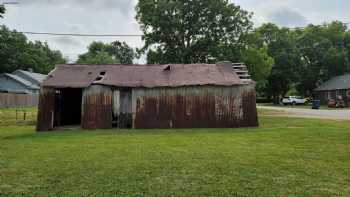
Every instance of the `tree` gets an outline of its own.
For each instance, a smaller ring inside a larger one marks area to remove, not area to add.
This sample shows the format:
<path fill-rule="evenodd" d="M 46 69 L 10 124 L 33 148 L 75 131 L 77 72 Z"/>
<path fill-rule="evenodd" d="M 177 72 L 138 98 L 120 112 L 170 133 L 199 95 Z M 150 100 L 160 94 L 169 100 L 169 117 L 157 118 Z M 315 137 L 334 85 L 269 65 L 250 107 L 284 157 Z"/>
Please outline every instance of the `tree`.
<path fill-rule="evenodd" d="M 280 97 L 284 97 L 288 91 L 292 88 L 294 84 L 300 80 L 300 68 L 303 63 L 299 50 L 296 45 L 296 39 L 294 35 L 288 29 L 282 28 L 278 33 L 276 41 L 270 43 L 269 49 L 269 53 L 274 59 L 275 63 L 272 69 L 270 77 L 268 79 L 269 83 L 268 87 L 270 92 L 273 97 L 275 102 L 279 102 Z"/>
<path fill-rule="evenodd" d="M 12 72 L 18 69 L 27 69 L 31 68 L 33 71 L 41 73 L 48 73 L 56 65 L 54 64 L 66 63 L 66 60 L 62 56 L 61 52 L 50 49 L 47 43 L 43 43 L 39 41 L 32 42 L 27 40 L 26 36 L 24 34 L 14 31 L 9 30 L 6 26 L 0 26 L 0 73 L 5 72 Z"/>
<path fill-rule="evenodd" d="M 88 52 L 80 55 L 77 61 L 77 63 L 86 64 L 120 64 L 118 63 L 125 64 L 132 64 L 133 62 L 133 58 L 135 57 L 135 53 L 133 49 L 130 47 L 124 42 L 115 41 L 110 44 L 106 44 L 102 42 L 92 42 L 88 47 Z"/>
<path fill-rule="evenodd" d="M 23 64 L 24 68 L 26 69 L 31 68 L 36 71 L 40 73 L 47 73 L 53 69 L 54 65 L 59 64 L 65 63 L 67 62 L 60 51 L 55 50 L 51 50 L 46 42 L 44 43 L 40 41 L 36 41 L 34 42 L 28 42 L 27 45 L 26 59 L 27 62 Z"/>
<path fill-rule="evenodd" d="M 261 95 L 263 95 L 266 90 L 268 82 L 268 80 L 267 80 L 270 75 L 272 67 L 274 64 L 274 60 L 273 58 L 269 56 L 267 46 L 262 46 L 264 47 L 259 48 L 256 46 L 252 45 L 247 48 L 243 50 L 242 51 L 241 57 L 241 61 L 245 63 L 247 65 L 249 72 L 252 77 L 253 80 L 257 82 L 256 87 L 257 92 Z"/>
<path fill-rule="evenodd" d="M 114 59 L 111 55 L 106 52 L 102 51 L 103 52 L 98 52 L 95 54 L 86 54 L 79 56 L 79 58 L 77 62 L 79 64 L 93 64 L 97 65 L 110 64 L 118 64 L 119 62 L 119 60 Z"/>
<path fill-rule="evenodd" d="M 133 63 L 133 59 L 137 56 L 136 55 L 133 49 L 128 45 L 125 42 L 115 41 L 108 46 L 108 50 L 109 54 L 111 54 L 117 59 L 119 59 L 121 64 L 131 64 Z"/>
<path fill-rule="evenodd" d="M 136 19 L 141 24 L 141 28 L 144 34 L 143 39 L 146 41 L 142 51 L 147 53 L 148 63 L 190 63 L 207 62 L 214 57 L 217 60 L 233 60 L 235 61 L 239 59 L 240 51 L 244 44 L 243 37 L 252 27 L 251 14 L 241 9 L 240 7 L 228 2 L 228 0 L 194 0 L 190 1 L 184 0 L 140 0 L 136 6 L 137 14 Z"/>
<path fill-rule="evenodd" d="M 280 28 L 274 24 L 268 23 L 270 24 L 265 24 L 255 30 L 253 34 L 247 38 L 250 46 L 256 46 L 255 50 L 260 47 L 261 52 L 265 52 L 265 54 L 260 57 L 260 60 L 255 57 L 258 61 L 252 63 L 255 64 L 263 71 L 265 75 L 261 75 L 263 79 L 265 77 L 264 85 L 260 91 L 265 90 L 265 94 L 274 97 L 274 102 L 278 103 L 281 96 L 282 98 L 299 79 L 299 75 L 300 67 L 303 63 L 301 58 L 299 49 L 297 47 L 295 34 L 286 28 Z M 246 55 L 245 59 L 249 62 L 253 60 L 253 58 Z M 252 72 L 255 73 L 254 66 Z M 254 51 L 251 51 L 251 57 Z M 257 51 L 255 51 L 256 55 Z"/>
<path fill-rule="evenodd" d="M 350 48 L 350 36 L 346 26 L 340 22 L 333 22 L 329 24 L 317 26 L 311 25 L 304 30 L 298 33 L 298 47 L 301 52 L 302 58 L 305 62 L 302 68 L 301 79 L 297 87 L 298 91 L 306 95 L 310 95 L 317 86 L 323 82 L 333 77 L 344 74 L 350 71 L 350 64 L 349 60 Z"/>
<path fill-rule="evenodd" d="M 5 13 L 5 9 L 4 5 L 0 5 L 0 18 L 2 18 L 4 13 Z"/>

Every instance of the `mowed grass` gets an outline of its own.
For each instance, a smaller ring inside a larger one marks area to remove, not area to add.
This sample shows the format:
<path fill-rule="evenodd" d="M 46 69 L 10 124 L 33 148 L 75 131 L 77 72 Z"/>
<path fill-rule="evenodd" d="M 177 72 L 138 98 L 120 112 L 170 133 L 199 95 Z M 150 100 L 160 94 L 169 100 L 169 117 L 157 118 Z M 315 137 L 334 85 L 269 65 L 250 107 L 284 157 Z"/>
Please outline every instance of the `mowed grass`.
<path fill-rule="evenodd" d="M 35 133 L 33 126 L 0 126 L 0 196 L 22 195 L 27 196 L 350 196 L 350 123 L 322 120 L 273 117 L 260 117 L 261 128 L 227 129 L 122 130 L 80 131 L 57 131 L 49 133 Z"/>

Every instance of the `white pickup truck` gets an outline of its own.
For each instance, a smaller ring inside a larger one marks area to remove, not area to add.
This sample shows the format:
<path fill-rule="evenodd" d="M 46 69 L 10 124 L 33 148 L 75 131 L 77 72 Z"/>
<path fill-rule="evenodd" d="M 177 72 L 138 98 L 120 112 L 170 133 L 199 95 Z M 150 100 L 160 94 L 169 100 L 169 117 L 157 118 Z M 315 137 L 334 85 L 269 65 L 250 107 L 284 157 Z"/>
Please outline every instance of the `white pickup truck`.
<path fill-rule="evenodd" d="M 289 97 L 285 97 L 282 99 L 282 103 L 285 105 L 289 105 L 288 104 L 290 105 L 305 104 L 307 103 L 307 100 L 304 98 L 297 96 L 287 96 Z"/>

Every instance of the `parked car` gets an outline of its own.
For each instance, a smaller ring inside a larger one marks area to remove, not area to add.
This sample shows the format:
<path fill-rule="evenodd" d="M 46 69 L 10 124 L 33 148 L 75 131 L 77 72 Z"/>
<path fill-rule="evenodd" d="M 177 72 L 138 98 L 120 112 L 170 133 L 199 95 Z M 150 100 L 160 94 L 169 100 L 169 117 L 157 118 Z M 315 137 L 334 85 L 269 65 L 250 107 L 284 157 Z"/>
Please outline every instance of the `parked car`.
<path fill-rule="evenodd" d="M 307 104 L 308 100 L 307 102 L 307 99 L 304 98 L 299 96 L 287 96 L 289 97 L 285 97 L 282 99 L 282 103 L 285 105 L 292 105 L 303 104 Z"/>
<path fill-rule="evenodd" d="M 345 106 L 345 104 L 344 100 L 340 99 L 329 99 L 327 105 L 328 103 L 328 107 L 331 108 L 344 108 Z"/>

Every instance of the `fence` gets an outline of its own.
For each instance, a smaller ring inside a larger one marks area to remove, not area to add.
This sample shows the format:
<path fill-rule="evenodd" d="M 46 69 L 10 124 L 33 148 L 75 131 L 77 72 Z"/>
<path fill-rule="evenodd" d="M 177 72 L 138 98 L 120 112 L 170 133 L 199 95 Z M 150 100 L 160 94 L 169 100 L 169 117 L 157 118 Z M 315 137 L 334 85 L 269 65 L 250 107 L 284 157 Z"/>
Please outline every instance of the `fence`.
<path fill-rule="evenodd" d="M 31 107 L 27 108 L 4 108 L 0 109 L 0 127 L 3 126 L 25 125 L 35 125 L 37 117 L 37 108 L 35 107 Z"/>
<path fill-rule="evenodd" d="M 10 108 L 29 107 L 34 107 L 38 105 L 39 96 L 35 94 L 23 94 L 5 93 L 0 93 L 0 108 Z"/>

